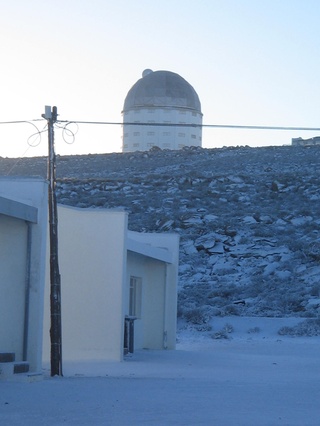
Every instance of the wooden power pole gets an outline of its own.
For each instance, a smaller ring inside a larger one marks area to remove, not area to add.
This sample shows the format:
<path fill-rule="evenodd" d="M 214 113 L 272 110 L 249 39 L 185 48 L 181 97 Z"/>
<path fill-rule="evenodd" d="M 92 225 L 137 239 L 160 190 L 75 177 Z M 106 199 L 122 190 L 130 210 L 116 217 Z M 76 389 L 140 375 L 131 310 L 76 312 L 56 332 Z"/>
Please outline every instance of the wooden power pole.
<path fill-rule="evenodd" d="M 46 119 L 48 124 L 48 174 L 49 190 L 48 194 L 49 216 L 50 261 L 50 301 L 51 323 L 50 331 L 51 347 L 51 376 L 57 375 L 62 376 L 62 338 L 61 315 L 61 283 L 58 259 L 58 221 L 57 212 L 56 189 L 56 158 L 54 146 L 54 125 L 57 120 L 57 107 L 46 106 L 45 113 L 41 116 Z"/>

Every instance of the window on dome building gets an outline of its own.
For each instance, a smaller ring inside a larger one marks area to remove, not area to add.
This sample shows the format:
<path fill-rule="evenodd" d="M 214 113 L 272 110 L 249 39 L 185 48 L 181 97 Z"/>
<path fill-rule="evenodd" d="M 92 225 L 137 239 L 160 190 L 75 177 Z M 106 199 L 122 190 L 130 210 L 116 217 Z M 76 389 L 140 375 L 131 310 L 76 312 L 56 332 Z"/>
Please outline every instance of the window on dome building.
<path fill-rule="evenodd" d="M 196 139 L 196 135 L 194 134 L 192 134 L 191 137 L 192 139 Z"/>
<path fill-rule="evenodd" d="M 178 135 L 178 137 L 185 137 L 185 133 L 181 132 L 179 132 Z"/>
<path fill-rule="evenodd" d="M 148 133 L 147 131 L 147 136 L 154 136 L 155 134 L 155 132 L 149 131 Z"/>
<path fill-rule="evenodd" d="M 140 136 L 140 132 L 135 132 L 134 131 L 133 136 Z"/>
<path fill-rule="evenodd" d="M 140 146 L 140 144 L 138 143 L 134 143 L 133 146 L 134 147 L 136 148 Z"/>

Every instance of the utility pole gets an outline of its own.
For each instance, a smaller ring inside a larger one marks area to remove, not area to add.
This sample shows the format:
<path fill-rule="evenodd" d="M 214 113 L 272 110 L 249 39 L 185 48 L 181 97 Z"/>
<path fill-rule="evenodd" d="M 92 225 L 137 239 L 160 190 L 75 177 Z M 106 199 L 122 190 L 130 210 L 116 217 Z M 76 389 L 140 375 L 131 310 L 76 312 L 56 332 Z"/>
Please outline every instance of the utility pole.
<path fill-rule="evenodd" d="M 58 259 L 58 223 L 57 212 L 56 189 L 56 158 L 54 146 L 54 125 L 57 120 L 57 107 L 45 106 L 45 113 L 41 116 L 46 119 L 48 124 L 48 161 L 47 165 L 49 188 L 48 196 L 49 216 L 50 259 L 50 301 L 51 323 L 50 331 L 51 347 L 51 376 L 57 375 L 62 376 L 62 338 L 61 315 L 61 283 Z"/>

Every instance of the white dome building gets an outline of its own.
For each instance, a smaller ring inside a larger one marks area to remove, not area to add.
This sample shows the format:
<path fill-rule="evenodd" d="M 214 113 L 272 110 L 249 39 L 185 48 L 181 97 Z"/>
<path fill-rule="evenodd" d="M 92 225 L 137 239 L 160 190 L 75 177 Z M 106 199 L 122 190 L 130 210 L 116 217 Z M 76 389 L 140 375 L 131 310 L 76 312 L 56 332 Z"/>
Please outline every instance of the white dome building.
<path fill-rule="evenodd" d="M 123 117 L 123 152 L 142 151 L 147 151 L 154 147 L 175 150 L 191 146 L 201 146 L 202 136 L 202 116 L 200 100 L 194 88 L 178 74 L 168 71 L 154 71 L 148 69 L 143 71 L 142 78 L 137 81 L 129 91 L 125 99 L 122 113 Z"/>

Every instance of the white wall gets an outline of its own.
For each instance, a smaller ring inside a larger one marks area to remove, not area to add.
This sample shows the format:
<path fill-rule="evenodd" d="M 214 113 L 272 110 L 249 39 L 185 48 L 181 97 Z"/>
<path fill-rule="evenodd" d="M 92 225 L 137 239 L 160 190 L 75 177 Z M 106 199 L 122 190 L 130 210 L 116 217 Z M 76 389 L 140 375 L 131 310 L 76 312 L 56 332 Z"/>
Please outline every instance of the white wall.
<path fill-rule="evenodd" d="M 68 207 L 58 206 L 58 214 L 59 260 L 61 279 L 62 327 L 62 352 L 64 360 L 99 359 L 120 361 L 123 356 L 124 294 L 126 262 L 126 246 L 127 214 L 122 211 L 117 211 L 97 209 L 79 209 Z M 50 321 L 50 310 L 48 302 L 45 309 L 44 345 L 44 360 L 48 361 L 50 357 L 50 341 L 49 337 Z M 48 277 L 46 289 L 48 301 L 50 290 Z"/>
<path fill-rule="evenodd" d="M 141 318 L 135 320 L 134 325 L 134 345 L 135 349 L 164 349 L 164 326 L 165 304 L 166 278 L 166 263 L 129 251 L 127 263 L 127 282 L 129 286 L 131 276 L 137 277 L 141 278 L 142 285 Z"/>
<path fill-rule="evenodd" d="M 156 146 L 162 149 L 168 149 L 175 150 L 191 146 L 202 146 L 202 113 L 182 108 L 136 108 L 128 111 L 123 114 L 123 152 L 140 151 L 146 151 L 152 148 L 152 146 Z M 157 126 L 151 125 L 149 126 L 129 125 L 125 122 L 157 123 L 170 124 L 196 124 L 200 127 L 166 126 Z"/>
<path fill-rule="evenodd" d="M 135 326 L 135 348 L 163 349 L 165 347 L 171 349 L 175 348 L 176 329 L 177 277 L 179 245 L 179 236 L 175 234 L 143 234 L 127 231 L 127 216 L 126 212 L 100 209 L 77 209 L 58 205 L 59 243 L 59 260 L 61 277 L 62 323 L 63 334 L 62 345 L 63 360 L 78 360 L 93 359 L 121 361 L 123 357 L 124 318 L 129 312 L 129 284 L 131 275 L 142 278 L 142 296 L 143 300 L 142 313 L 143 320 L 137 320 Z M 50 320 L 49 293 L 49 276 L 47 280 L 44 337 L 44 361 L 50 361 L 50 340 L 49 336 Z M 131 249 L 136 245 L 136 252 L 126 249 L 130 245 Z M 165 330 L 168 337 L 167 342 L 163 341 Z"/>
<path fill-rule="evenodd" d="M 145 288 L 145 322 L 144 326 L 145 330 L 145 339 L 144 344 L 146 348 L 154 349 L 156 350 L 165 348 L 165 331 L 170 333 L 174 331 L 170 329 L 165 329 L 165 304 L 166 282 L 166 263 L 149 258 L 146 262 L 146 280 L 147 280 Z"/>
<path fill-rule="evenodd" d="M 6 216 L 0 214 L 0 294 L 0 310 L 1 314 L 0 329 L 0 352 L 14 352 L 16 356 L 16 360 L 21 361 L 23 357 L 24 322 L 25 304 L 25 291 L 27 264 L 27 224 L 22 220 Z"/>
<path fill-rule="evenodd" d="M 43 303 L 44 291 L 46 251 L 48 188 L 47 183 L 41 179 L 29 178 L 7 178 L 0 178 L 0 196 L 34 207 L 38 208 L 37 223 L 31 224 L 31 239 L 30 254 L 31 262 L 30 267 L 29 316 L 27 324 L 28 333 L 27 340 L 27 359 L 30 364 L 30 371 L 41 371 L 42 345 Z M 6 332 L 10 336 L 14 329 L 17 330 L 22 328 L 21 322 L 25 307 L 22 298 L 22 292 L 25 296 L 26 274 L 26 260 L 27 250 L 26 225 L 23 220 L 13 219 L 8 216 L 2 216 L 1 221 L 2 227 L 0 240 L 1 252 L 0 256 L 6 264 L 2 266 L 1 279 L 11 284 L 10 288 L 11 296 L 6 300 L 7 294 L 0 295 L 1 303 L 1 320 L 5 321 L 6 316 L 10 316 L 10 322 L 2 325 L 0 336 L 0 350 L 13 350 L 16 354 L 16 359 L 21 361 L 22 353 L 19 347 L 23 344 L 18 342 L 21 338 L 21 333 L 18 340 L 15 335 L 16 343 L 11 347 L 6 349 Z M 12 304 L 16 293 L 16 304 L 13 312 Z M 8 300 L 8 303 L 2 301 Z M 6 256 L 2 257 L 5 252 Z"/>
<path fill-rule="evenodd" d="M 174 234 L 139 233 L 128 230 L 128 246 L 132 248 L 128 251 L 127 272 L 127 286 L 129 286 L 130 276 L 136 276 L 142 278 L 142 318 L 135 321 L 135 348 L 162 349 L 174 349 L 176 344 L 177 289 L 178 277 L 179 247 L 179 236 Z M 129 303 L 127 299 L 126 305 L 128 310 Z"/>

